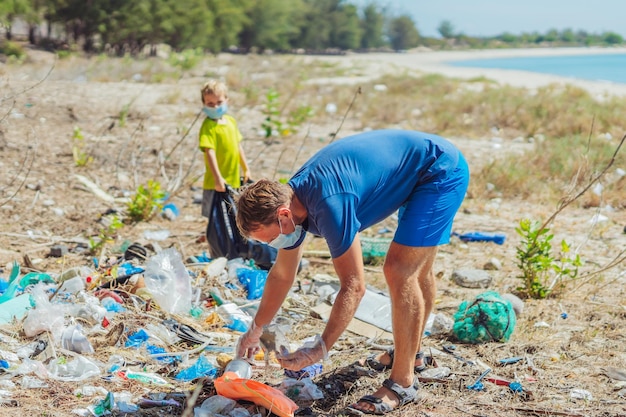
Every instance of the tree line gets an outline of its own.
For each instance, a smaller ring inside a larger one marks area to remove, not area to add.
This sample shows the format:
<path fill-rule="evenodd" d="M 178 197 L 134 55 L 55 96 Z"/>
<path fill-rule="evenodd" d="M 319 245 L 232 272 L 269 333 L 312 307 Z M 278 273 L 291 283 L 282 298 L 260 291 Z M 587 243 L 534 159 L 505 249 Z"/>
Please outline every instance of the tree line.
<path fill-rule="evenodd" d="M 107 49 L 141 51 L 147 46 L 167 44 L 175 50 L 199 48 L 216 53 L 234 47 L 242 51 L 261 50 L 291 51 L 295 49 L 320 50 L 331 48 L 346 50 L 381 48 L 406 49 L 417 45 L 419 34 L 415 23 L 409 15 L 389 16 L 385 9 L 373 3 L 361 9 L 347 1 L 340 0 L 105 0 L 3 0 L 0 4 L 0 21 L 4 27 L 7 39 L 12 39 L 11 26 L 18 18 L 29 26 L 29 41 L 34 44 L 46 40 L 57 39 L 69 44 L 80 45 L 87 53 Z M 41 34 L 43 27 L 48 28 Z"/>
<path fill-rule="evenodd" d="M 384 48 L 404 50 L 421 45 L 437 48 L 465 47 L 522 46 L 537 44 L 582 45 L 621 44 L 625 42 L 620 35 L 612 32 L 598 35 L 569 30 L 517 35 L 507 33 L 494 37 L 481 38 L 455 33 L 453 25 L 448 21 L 443 21 L 439 27 L 440 38 L 421 37 L 414 19 L 408 14 L 395 15 L 374 0 L 360 8 L 346 0 L 88 0 L 1 0 L 0 5 L 0 23 L 5 31 L 5 39 L 12 40 L 12 28 L 16 21 L 24 22 L 28 28 L 29 43 L 52 48 L 82 48 L 85 52 L 96 53 L 106 51 L 121 55 L 128 53 L 135 54 L 150 49 L 154 54 L 156 45 L 166 44 L 178 51 L 197 48 L 214 53 L 232 49 L 242 52 L 273 50 L 291 52 L 295 50 L 313 51 L 378 50 Z"/>

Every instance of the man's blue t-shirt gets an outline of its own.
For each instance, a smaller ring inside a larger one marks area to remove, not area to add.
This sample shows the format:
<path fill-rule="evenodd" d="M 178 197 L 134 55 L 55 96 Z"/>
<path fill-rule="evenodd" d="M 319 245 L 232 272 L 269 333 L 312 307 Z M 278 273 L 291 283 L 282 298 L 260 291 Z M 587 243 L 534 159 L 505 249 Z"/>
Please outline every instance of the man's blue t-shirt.
<path fill-rule="evenodd" d="M 459 160 L 459 151 L 453 144 L 440 136 L 416 131 L 392 130 L 377 130 L 346 137 L 330 144 L 320 150 L 299 169 L 288 183 L 307 210 L 308 216 L 303 226 L 307 231 L 325 238 L 333 258 L 341 256 L 351 245 L 357 233 L 383 220 L 403 205 L 416 187 L 445 178 L 449 172 L 455 169 Z"/>

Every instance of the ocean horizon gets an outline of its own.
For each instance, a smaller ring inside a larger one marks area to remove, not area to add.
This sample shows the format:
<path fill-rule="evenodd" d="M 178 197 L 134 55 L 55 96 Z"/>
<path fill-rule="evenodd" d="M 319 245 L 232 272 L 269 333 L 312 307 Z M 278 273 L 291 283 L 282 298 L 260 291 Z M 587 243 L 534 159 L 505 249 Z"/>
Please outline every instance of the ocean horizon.
<path fill-rule="evenodd" d="M 598 82 L 608 82 L 626 84 L 626 53 L 622 54 L 600 54 L 578 55 L 540 56 L 476 59 L 453 61 L 446 62 L 446 64 L 457 67 L 489 68 L 493 69 L 520 70 Z"/>

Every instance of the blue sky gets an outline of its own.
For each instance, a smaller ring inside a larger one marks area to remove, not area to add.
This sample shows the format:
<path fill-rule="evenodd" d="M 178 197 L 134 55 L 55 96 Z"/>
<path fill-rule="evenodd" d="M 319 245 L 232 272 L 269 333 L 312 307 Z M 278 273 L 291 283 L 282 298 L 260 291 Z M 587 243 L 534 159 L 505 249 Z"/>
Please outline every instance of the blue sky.
<path fill-rule="evenodd" d="M 509 32 L 515 34 L 537 31 L 543 33 L 553 28 L 560 30 L 570 28 L 574 30 L 585 30 L 591 33 L 600 33 L 610 31 L 618 33 L 626 38 L 626 0 L 455 0 L 354 0 L 348 2 L 361 6 L 372 1 L 380 6 L 388 6 L 393 14 L 410 14 L 416 23 L 418 29 L 423 36 L 439 36 L 437 29 L 443 20 L 451 21 L 456 33 L 461 32 L 467 35 L 480 36 L 490 36 Z"/>

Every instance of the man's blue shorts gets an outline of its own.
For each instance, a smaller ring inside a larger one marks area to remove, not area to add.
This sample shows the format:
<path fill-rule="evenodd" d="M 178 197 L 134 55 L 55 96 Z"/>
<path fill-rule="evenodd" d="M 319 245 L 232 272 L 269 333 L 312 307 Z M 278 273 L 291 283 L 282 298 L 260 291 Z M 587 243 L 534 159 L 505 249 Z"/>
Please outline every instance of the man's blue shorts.
<path fill-rule="evenodd" d="M 425 247 L 436 246 L 449 243 L 454 218 L 465 196 L 469 182 L 469 169 L 465 158 L 459 153 L 459 161 L 456 168 L 446 177 L 436 181 L 416 187 L 405 204 L 399 210 L 399 223 L 393 241 L 403 245 L 415 247 Z"/>

